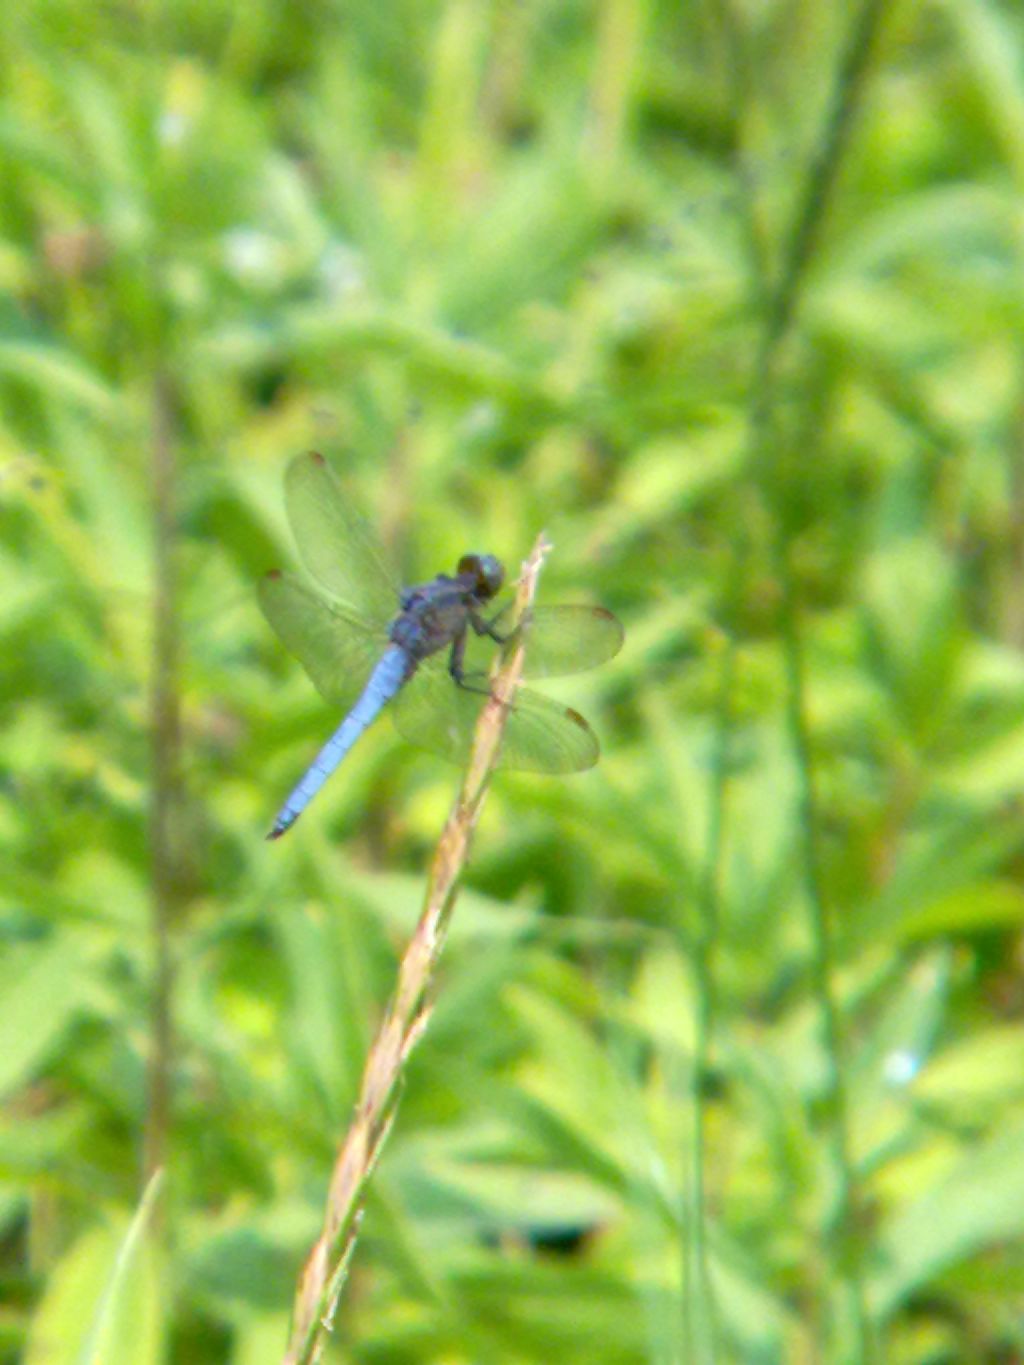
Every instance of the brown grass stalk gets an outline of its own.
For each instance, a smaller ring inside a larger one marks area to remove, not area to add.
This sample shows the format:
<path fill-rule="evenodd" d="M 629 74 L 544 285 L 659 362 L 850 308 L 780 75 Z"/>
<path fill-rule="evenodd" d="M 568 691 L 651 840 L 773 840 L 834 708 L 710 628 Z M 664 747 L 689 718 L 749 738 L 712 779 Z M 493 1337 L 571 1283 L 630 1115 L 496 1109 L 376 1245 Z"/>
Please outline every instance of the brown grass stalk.
<path fill-rule="evenodd" d="M 433 857 L 423 909 L 399 967 L 397 985 L 367 1057 L 353 1120 L 338 1154 L 328 1192 L 323 1229 L 311 1251 L 299 1279 L 293 1313 L 292 1332 L 283 1365 L 311 1365 L 319 1359 L 334 1320 L 358 1233 L 368 1182 L 385 1143 L 395 1112 L 399 1086 L 406 1060 L 426 1029 L 431 1009 L 428 997 L 443 947 L 460 876 L 468 858 L 471 841 L 500 748 L 507 712 L 522 673 L 524 647 L 521 638 L 502 661 L 491 681 L 491 696 L 481 712 L 465 777 Z M 524 565 L 517 589 L 516 619 L 531 607 L 542 562 L 550 548 L 542 534 Z"/>
<path fill-rule="evenodd" d="M 172 391 L 167 376 L 161 373 L 153 381 L 150 465 L 154 567 L 153 577 L 151 674 L 149 707 L 150 781 L 149 842 L 152 905 L 150 918 L 151 968 L 150 1028 L 146 1069 L 146 1106 L 142 1172 L 145 1183 L 167 1164 L 171 1120 L 171 1074 L 173 1062 L 173 930 L 184 909 L 184 866 L 180 654 L 177 566 L 177 469 Z M 158 1208 L 155 1223 L 161 1229 L 163 1216 Z"/>

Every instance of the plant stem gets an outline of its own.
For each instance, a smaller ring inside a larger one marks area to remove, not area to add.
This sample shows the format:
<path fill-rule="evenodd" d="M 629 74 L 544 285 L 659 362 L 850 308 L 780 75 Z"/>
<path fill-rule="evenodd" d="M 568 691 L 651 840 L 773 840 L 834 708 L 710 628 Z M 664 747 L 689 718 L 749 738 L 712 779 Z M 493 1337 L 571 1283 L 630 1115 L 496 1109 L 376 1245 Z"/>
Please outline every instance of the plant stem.
<path fill-rule="evenodd" d="M 809 168 L 794 223 L 784 249 L 778 283 L 768 300 L 754 378 L 751 406 L 751 448 L 766 505 L 774 508 L 773 561 L 781 592 L 780 615 L 787 692 L 786 715 L 799 782 L 800 825 L 804 844 L 804 888 L 811 912 L 813 982 L 822 1022 L 826 1068 L 825 1088 L 831 1156 L 837 1185 L 836 1237 L 831 1238 L 833 1275 L 843 1291 L 844 1315 L 852 1326 L 855 1360 L 870 1360 L 873 1349 L 857 1234 L 857 1188 L 849 1134 L 849 1108 L 844 1077 L 842 1040 L 835 980 L 836 960 L 822 877 L 813 751 L 807 707 L 806 669 L 800 625 L 799 594 L 791 559 L 785 504 L 786 481 L 780 470 L 782 444 L 777 412 L 780 388 L 780 367 L 859 102 L 864 95 L 870 56 L 885 7 L 885 0 L 863 0 L 842 59 L 825 128 Z"/>
<path fill-rule="evenodd" d="M 705 1107 L 716 1019 L 715 956 L 719 939 L 720 885 L 725 805 L 732 724 L 732 697 L 735 667 L 735 644 L 731 636 L 726 642 L 716 708 L 715 735 L 706 845 L 698 895 L 698 926 L 694 944 L 694 973 L 697 987 L 691 1108 L 692 1192 L 688 1204 L 692 1229 L 684 1271 L 686 1313 L 683 1331 L 689 1362 L 714 1361 L 717 1357 L 717 1321 L 713 1286 L 708 1259 L 706 1228 L 707 1219 Z"/>
<path fill-rule="evenodd" d="M 323 1229 L 308 1258 L 299 1280 L 285 1365 L 310 1365 L 320 1359 L 327 1333 L 331 1330 L 358 1234 L 368 1182 L 382 1150 L 395 1114 L 398 1090 L 407 1059 L 428 1025 L 431 1008 L 427 997 L 433 985 L 461 875 L 499 750 L 507 714 L 522 672 L 524 645 L 520 637 L 492 679 L 490 698 L 482 710 L 466 775 L 436 849 L 421 915 L 400 964 L 396 988 L 367 1057 L 355 1114 L 338 1156 L 330 1184 Z M 539 537 L 520 579 L 515 609 L 519 620 L 532 602 L 540 569 L 549 547 L 543 537 Z"/>
<path fill-rule="evenodd" d="M 170 1077 L 173 1044 L 172 1007 L 174 976 L 172 953 L 172 927 L 181 899 L 180 857 L 181 785 L 181 730 L 176 555 L 176 467 L 172 428 L 172 403 L 167 377 L 158 373 L 153 385 L 150 469 L 154 565 L 150 718 L 151 791 L 150 802 L 150 855 L 152 898 L 151 930 L 152 984 L 143 1171 L 146 1182 L 166 1164 L 171 1110 Z"/>

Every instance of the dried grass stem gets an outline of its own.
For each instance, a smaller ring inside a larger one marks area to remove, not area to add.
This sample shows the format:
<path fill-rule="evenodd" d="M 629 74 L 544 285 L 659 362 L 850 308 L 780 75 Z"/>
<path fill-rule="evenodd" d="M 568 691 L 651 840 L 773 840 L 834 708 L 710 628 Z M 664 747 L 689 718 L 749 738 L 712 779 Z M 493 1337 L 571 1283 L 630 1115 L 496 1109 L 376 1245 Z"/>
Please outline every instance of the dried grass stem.
<path fill-rule="evenodd" d="M 383 1149 L 394 1115 L 398 1089 L 407 1059 L 426 1028 L 430 1013 L 428 997 L 443 946 L 459 878 L 467 860 L 472 836 L 500 748 L 508 708 L 522 674 L 523 648 L 521 641 L 510 650 L 491 679 L 491 696 L 480 714 L 468 769 L 434 855 L 422 913 L 402 958 L 396 988 L 367 1058 L 353 1120 L 339 1152 L 330 1183 L 323 1229 L 305 1264 L 297 1289 L 291 1336 L 283 1365 L 311 1365 L 320 1358 L 327 1333 L 331 1330 L 358 1233 L 368 1181 Z M 541 535 L 523 566 L 516 598 L 517 618 L 532 605 L 541 565 L 550 547 Z"/>

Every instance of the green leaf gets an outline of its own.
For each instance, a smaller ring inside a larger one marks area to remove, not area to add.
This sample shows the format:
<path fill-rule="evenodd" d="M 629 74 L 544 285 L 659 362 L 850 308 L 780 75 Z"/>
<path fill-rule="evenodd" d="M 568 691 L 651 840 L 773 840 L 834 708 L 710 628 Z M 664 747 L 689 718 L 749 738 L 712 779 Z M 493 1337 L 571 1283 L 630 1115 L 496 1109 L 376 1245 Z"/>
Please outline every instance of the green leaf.
<path fill-rule="evenodd" d="M 878 551 L 870 561 L 864 588 L 864 623 L 868 660 L 878 679 L 889 692 L 905 726 L 920 739 L 930 736 L 944 717 L 962 643 L 952 568 L 934 543 L 923 536 L 898 537 Z"/>
<path fill-rule="evenodd" d="M 1024 890 L 1009 881 L 994 881 L 955 889 L 892 920 L 892 929 L 902 938 L 912 940 L 952 934 L 972 934 L 1012 928 L 1024 923 Z"/>
<path fill-rule="evenodd" d="M 147 1232 L 162 1179 L 157 1175 L 152 1178 L 130 1223 L 121 1231 L 115 1224 L 91 1229 L 66 1252 L 50 1276 L 47 1291 L 32 1322 L 24 1365 L 159 1365 L 163 1358 L 163 1338 L 166 1307 L 160 1261 Z"/>
<path fill-rule="evenodd" d="M 88 984 L 83 972 L 83 955 L 77 938 L 67 932 L 57 932 L 41 945 L 8 950 L 5 965 L 5 979 L 0 985 L 0 1096 L 7 1094 L 38 1074 L 45 1062 L 55 1053 L 82 1005 Z"/>
<path fill-rule="evenodd" d="M 1024 1127 L 1019 1122 L 988 1140 L 977 1144 L 950 1165 L 943 1176 L 925 1193 L 903 1206 L 888 1221 L 879 1238 L 876 1255 L 881 1268 L 874 1277 L 872 1294 L 875 1310 L 884 1316 L 892 1314 L 915 1293 L 952 1266 L 980 1252 L 997 1247 L 1003 1240 L 1024 1235 Z"/>
<path fill-rule="evenodd" d="M 70 352 L 48 343 L 19 340 L 0 342 L 0 377 L 15 378 L 29 384 L 42 393 L 57 391 L 96 417 L 111 418 L 117 410 L 116 396 L 107 384 L 79 358 Z"/>
<path fill-rule="evenodd" d="M 1024 1098 L 1024 1032 L 1016 1024 L 977 1030 L 933 1059 L 913 1084 L 913 1094 L 919 1100 L 963 1122 L 978 1124 L 997 1114 L 1001 1106 Z"/>

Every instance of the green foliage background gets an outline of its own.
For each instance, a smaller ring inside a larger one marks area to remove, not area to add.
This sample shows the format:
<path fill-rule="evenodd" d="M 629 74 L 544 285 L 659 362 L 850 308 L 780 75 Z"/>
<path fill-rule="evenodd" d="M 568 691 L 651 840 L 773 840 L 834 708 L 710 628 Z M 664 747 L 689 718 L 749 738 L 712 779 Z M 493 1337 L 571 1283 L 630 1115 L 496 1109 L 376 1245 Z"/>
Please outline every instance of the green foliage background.
<path fill-rule="evenodd" d="M 500 777 L 491 794 L 446 955 L 436 1006 L 372 1190 L 333 1355 L 365 1362 L 1006 1361 L 1024 1357 L 1024 1049 L 1021 959 L 1024 743 L 1024 260 L 1024 16 L 1009 0 L 870 4 L 871 45 L 858 48 L 859 6 L 816 0 L 455 0 L 23 2 L 0 9 L 0 847 L 0 1359 L 258 1363 L 281 1358 L 296 1273 L 319 1227 L 327 1176 L 457 778 L 379 725 L 286 841 L 261 838 L 278 803 L 335 720 L 259 618 L 252 586 L 265 568 L 295 560 L 282 520 L 281 472 L 296 450 L 322 448 L 383 530 L 409 582 L 479 546 L 516 564 L 543 526 L 555 542 L 541 597 L 606 602 L 627 622 L 628 646 L 612 666 L 554 689 L 590 716 L 606 749 L 598 770 L 570 781 Z M 167 1114 L 151 1066 L 163 929 L 174 961 Z M 145 1150 L 167 1162 L 160 1217 L 137 1221 Z"/>

